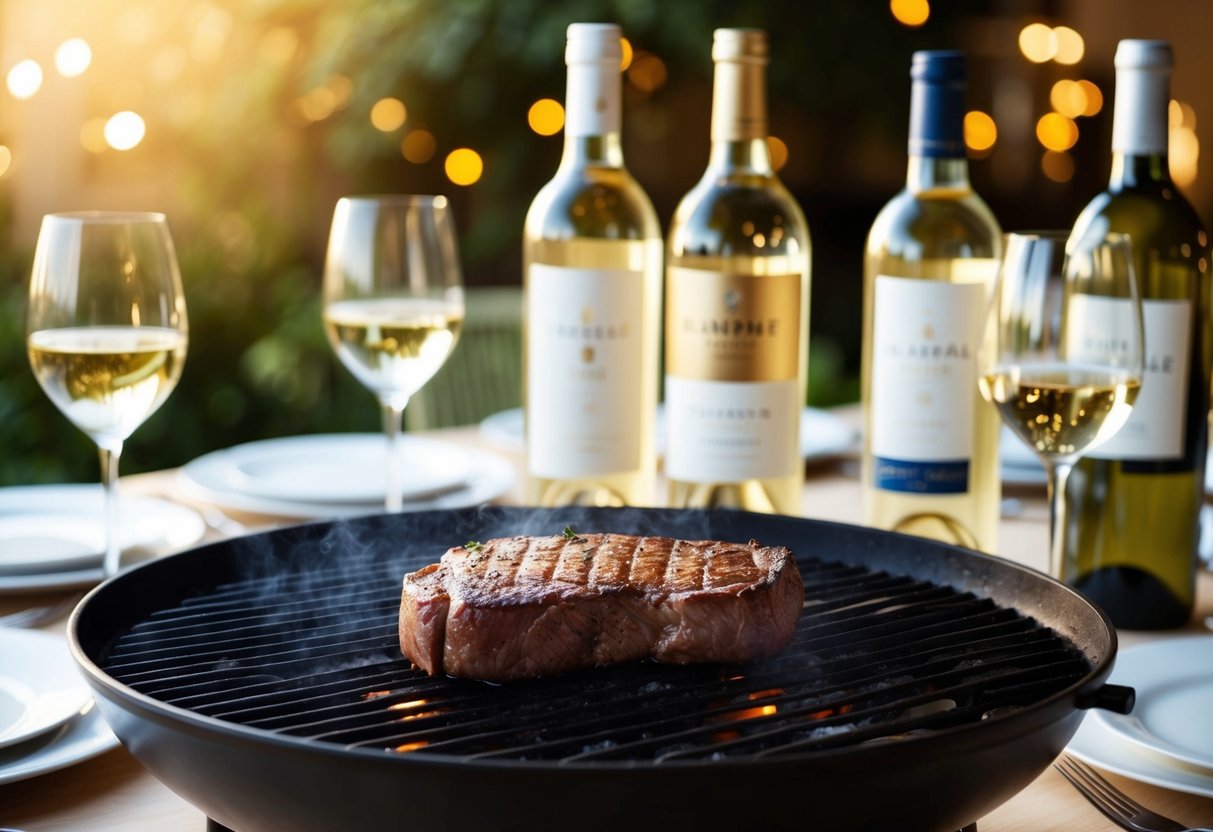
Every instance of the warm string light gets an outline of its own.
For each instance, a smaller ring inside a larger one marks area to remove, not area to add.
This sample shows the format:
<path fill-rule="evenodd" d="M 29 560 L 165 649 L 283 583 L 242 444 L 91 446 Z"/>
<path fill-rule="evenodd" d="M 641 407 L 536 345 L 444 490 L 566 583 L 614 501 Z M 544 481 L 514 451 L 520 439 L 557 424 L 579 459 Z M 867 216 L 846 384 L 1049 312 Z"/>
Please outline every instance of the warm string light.
<path fill-rule="evenodd" d="M 928 0 L 890 0 L 890 10 L 894 18 L 903 25 L 910 28 L 917 28 L 926 23 L 930 15 L 930 8 Z"/>
<path fill-rule="evenodd" d="M 1178 100 L 1170 100 L 1168 113 L 1169 119 L 1168 161 L 1171 174 L 1177 185 L 1184 187 L 1192 185 L 1198 177 L 1199 142 L 1196 131 L 1196 112 L 1189 104 Z"/>

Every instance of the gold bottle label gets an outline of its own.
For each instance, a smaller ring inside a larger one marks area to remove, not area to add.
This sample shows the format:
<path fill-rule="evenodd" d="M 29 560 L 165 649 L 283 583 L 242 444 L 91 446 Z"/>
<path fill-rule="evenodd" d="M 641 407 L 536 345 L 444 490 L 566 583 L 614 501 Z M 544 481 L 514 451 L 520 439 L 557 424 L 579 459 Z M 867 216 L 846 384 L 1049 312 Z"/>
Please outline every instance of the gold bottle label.
<path fill-rule="evenodd" d="M 671 266 L 667 273 L 667 374 L 689 379 L 729 381 L 782 381 L 798 379 L 801 274 L 760 275 L 734 274 Z"/>

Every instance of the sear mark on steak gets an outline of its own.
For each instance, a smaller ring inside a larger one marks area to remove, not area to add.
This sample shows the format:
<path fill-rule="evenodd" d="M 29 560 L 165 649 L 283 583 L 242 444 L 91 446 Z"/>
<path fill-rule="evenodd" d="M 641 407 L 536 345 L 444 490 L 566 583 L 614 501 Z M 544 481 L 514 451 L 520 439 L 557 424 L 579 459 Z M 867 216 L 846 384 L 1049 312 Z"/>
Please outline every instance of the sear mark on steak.
<path fill-rule="evenodd" d="M 471 548 L 453 547 L 436 563 L 404 576 L 399 626 L 400 645 L 405 656 L 428 673 L 495 681 L 529 678 L 650 657 L 672 663 L 751 661 L 773 654 L 790 642 L 803 604 L 803 585 L 793 557 L 787 548 L 714 541 L 691 541 L 612 534 L 588 534 L 576 537 L 563 536 L 499 538 Z"/>

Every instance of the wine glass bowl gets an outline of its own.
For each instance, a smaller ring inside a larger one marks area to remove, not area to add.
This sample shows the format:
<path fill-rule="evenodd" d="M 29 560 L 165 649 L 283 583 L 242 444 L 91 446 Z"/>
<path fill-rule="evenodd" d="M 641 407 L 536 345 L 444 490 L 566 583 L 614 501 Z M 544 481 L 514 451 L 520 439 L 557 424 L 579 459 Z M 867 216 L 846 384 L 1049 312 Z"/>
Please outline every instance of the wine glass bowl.
<path fill-rule="evenodd" d="M 81 212 L 46 215 L 42 222 L 30 276 L 26 324 L 28 358 L 36 380 L 56 407 L 99 446 L 104 492 L 106 543 L 102 570 L 108 577 L 119 569 L 116 482 L 123 443 L 167 398 L 180 378 L 187 349 L 188 327 L 180 273 L 166 220 L 163 214 L 127 212 Z"/>
<path fill-rule="evenodd" d="M 1124 235 L 1111 234 L 1072 241 L 1068 246 L 1066 232 L 1009 233 L 979 355 L 981 394 L 997 408 L 1005 424 L 1039 456 L 1047 471 L 1051 507 L 1050 570 L 1059 575 L 1061 534 L 1065 518 L 1065 482 L 1074 464 L 1083 454 L 1114 436 L 1127 421 L 1141 385 L 1143 366 L 1142 307 L 1132 263 L 1131 241 Z"/>
<path fill-rule="evenodd" d="M 341 198 L 334 211 L 324 268 L 323 289 L 325 331 L 331 346 L 342 364 L 381 401 L 387 445 L 386 510 L 399 511 L 403 507 L 399 434 L 407 401 L 438 371 L 455 347 L 463 323 L 464 305 L 462 279 L 451 209 L 444 196 L 388 195 Z"/>

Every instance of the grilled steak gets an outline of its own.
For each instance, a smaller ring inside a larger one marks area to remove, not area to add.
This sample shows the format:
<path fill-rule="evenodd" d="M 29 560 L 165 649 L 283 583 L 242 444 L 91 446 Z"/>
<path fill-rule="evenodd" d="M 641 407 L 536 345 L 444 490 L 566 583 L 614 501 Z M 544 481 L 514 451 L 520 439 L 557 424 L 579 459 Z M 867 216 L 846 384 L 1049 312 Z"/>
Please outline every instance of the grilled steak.
<path fill-rule="evenodd" d="M 803 603 L 803 585 L 793 557 L 786 548 L 763 547 L 753 540 L 746 544 L 589 533 L 583 536 L 513 537 L 448 550 L 440 560 L 404 577 L 399 626 L 401 650 L 413 663 L 429 673 L 498 681 L 534 677 L 649 657 L 668 662 L 744 662 L 772 654 L 785 646 L 792 637 Z"/>

